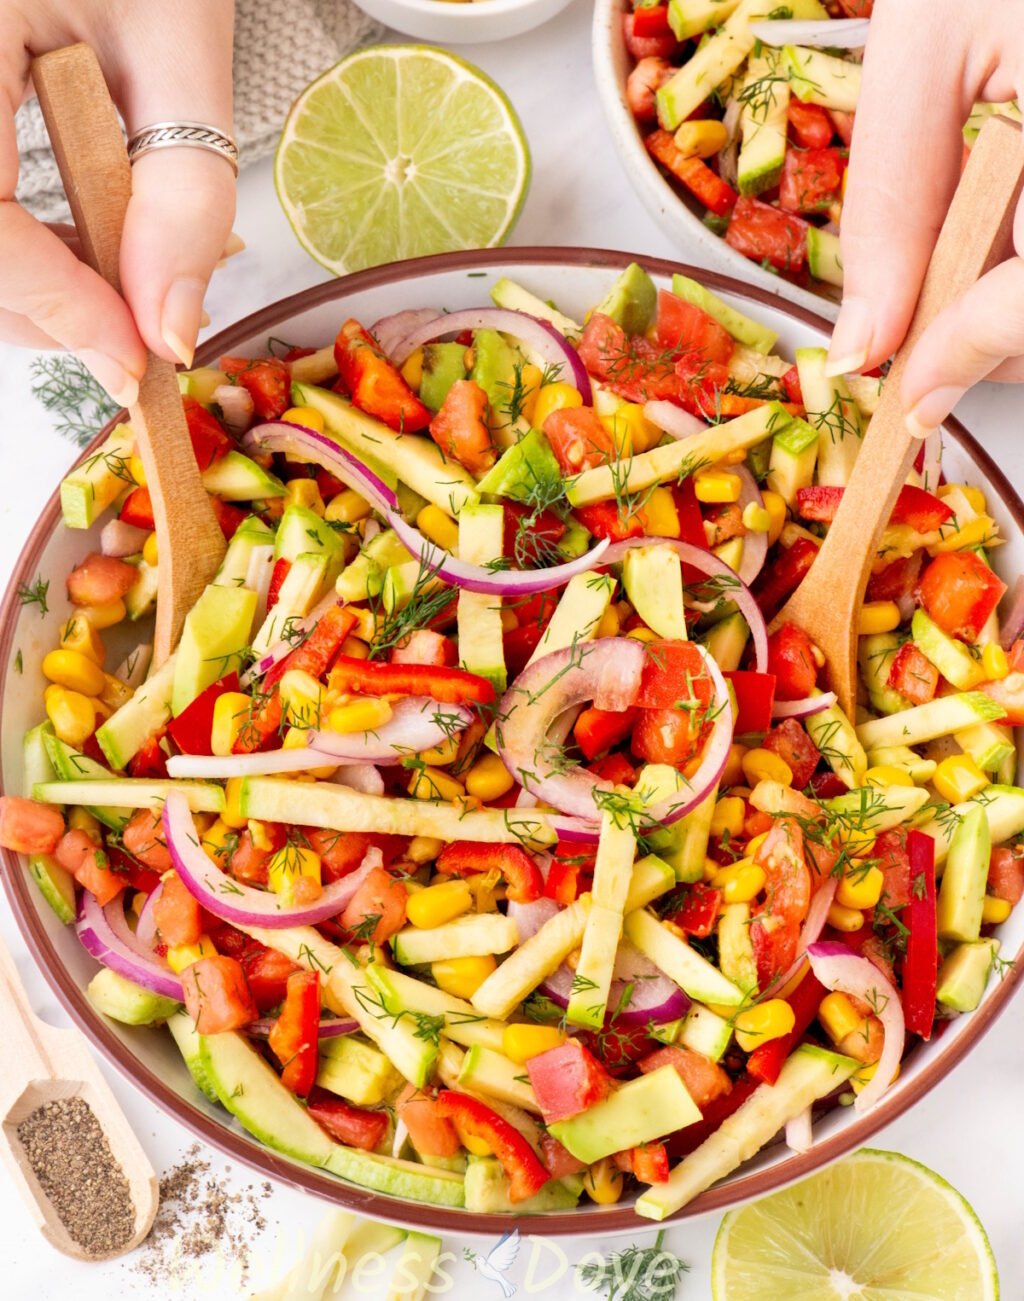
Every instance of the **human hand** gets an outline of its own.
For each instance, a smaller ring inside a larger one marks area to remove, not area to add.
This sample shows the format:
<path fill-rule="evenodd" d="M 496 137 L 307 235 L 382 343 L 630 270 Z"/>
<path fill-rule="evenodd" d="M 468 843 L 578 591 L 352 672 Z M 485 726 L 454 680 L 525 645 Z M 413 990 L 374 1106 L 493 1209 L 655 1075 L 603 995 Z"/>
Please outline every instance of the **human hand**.
<path fill-rule="evenodd" d="M 1007 102 L 1024 88 L 1024 2 L 1003 0 L 997 5 L 965 0 L 875 0 L 841 226 L 845 294 L 830 349 L 829 373 L 838 374 L 877 365 L 894 352 L 907 331 L 937 235 L 960 176 L 963 144 L 961 130 L 975 101 Z M 908 427 L 920 437 L 937 427 L 970 386 L 982 379 L 1024 381 L 1024 204 L 1017 211 L 1013 238 L 1017 254 L 990 271 L 931 323 L 915 347 L 904 372 L 901 394 Z"/>
<path fill-rule="evenodd" d="M 73 7 L 54 0 L 0 0 L 0 300 L 0 339 L 39 349 L 66 348 L 75 353 L 120 404 L 129 406 L 135 399 L 149 349 L 168 360 L 191 364 L 207 283 L 229 235 L 235 207 L 234 175 L 228 161 L 200 148 L 172 148 L 145 154 L 133 166 L 133 188 L 122 239 L 120 271 L 124 300 L 53 231 L 32 217 L 13 200 L 19 168 L 13 115 L 26 92 L 32 56 L 79 41 L 92 45 L 129 134 L 156 121 L 198 120 L 230 133 L 232 118 L 231 72 L 234 4 L 223 0 L 78 0 Z"/>

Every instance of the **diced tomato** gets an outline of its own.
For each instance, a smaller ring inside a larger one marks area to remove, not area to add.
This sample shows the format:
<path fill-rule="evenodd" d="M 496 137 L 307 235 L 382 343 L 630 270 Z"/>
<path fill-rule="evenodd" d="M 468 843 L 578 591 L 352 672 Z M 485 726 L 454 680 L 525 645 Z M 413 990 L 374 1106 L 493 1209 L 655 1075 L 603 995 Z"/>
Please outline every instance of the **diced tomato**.
<path fill-rule="evenodd" d="M 939 679 L 938 669 L 927 659 L 912 641 L 907 641 L 899 648 L 891 663 L 886 683 L 916 705 L 924 704 L 933 699 L 937 690 Z"/>
<path fill-rule="evenodd" d="M 199 902 L 190 892 L 176 871 L 170 871 L 164 875 L 159 896 L 153 904 L 154 920 L 161 939 L 170 947 L 197 943 L 202 935 L 202 923 Z"/>
<path fill-rule="evenodd" d="M 651 37 L 672 34 L 675 40 L 668 18 L 668 4 L 634 4 L 633 29 L 634 35 L 638 37 Z"/>
<path fill-rule="evenodd" d="M 575 901 L 583 892 L 591 887 L 595 860 L 593 854 L 586 854 L 577 846 L 570 844 L 559 844 L 555 851 L 544 886 L 544 895 L 565 906 Z"/>
<path fill-rule="evenodd" d="M 636 121 L 643 123 L 653 123 L 657 120 L 656 91 L 675 74 L 676 69 L 666 58 L 655 56 L 648 56 L 639 60 L 629 73 L 626 85 L 626 98 L 628 106 Z"/>
<path fill-rule="evenodd" d="M 537 510 L 517 502 L 505 499 L 501 504 L 504 512 L 503 553 L 516 568 L 536 568 L 550 562 L 556 545 L 565 534 L 566 525 L 553 510 Z"/>
<path fill-rule="evenodd" d="M 650 1143 L 642 1146 L 634 1147 L 613 1155 L 613 1159 L 623 1172 L 631 1173 L 640 1182 L 650 1184 L 662 1183 L 668 1180 L 670 1167 L 667 1149 L 663 1143 Z"/>
<path fill-rule="evenodd" d="M 734 720 L 734 731 L 739 734 L 751 734 L 764 733 L 770 730 L 776 683 L 772 674 L 751 671 L 735 670 L 723 674 L 731 685 L 736 702 L 736 716 Z"/>
<path fill-rule="evenodd" d="M 815 773 L 809 780 L 809 784 L 814 797 L 820 801 L 833 798 L 846 793 L 849 789 L 845 784 L 834 772 L 827 771 L 820 773 Z"/>
<path fill-rule="evenodd" d="M 209 497 L 210 502 L 218 525 L 226 540 L 230 541 L 247 515 L 246 511 L 214 496 Z"/>
<path fill-rule="evenodd" d="M 241 964 L 234 958 L 217 955 L 200 959 L 183 970 L 180 978 L 182 983 L 186 1007 L 198 1035 L 211 1035 L 242 1028 L 258 1018 L 258 1013 L 247 985 Z"/>
<path fill-rule="evenodd" d="M 803 397 L 798 368 L 793 364 L 781 377 L 781 383 L 790 402 L 800 407 L 804 405 Z"/>
<path fill-rule="evenodd" d="M 830 144 L 834 133 L 834 127 L 826 109 L 816 104 L 806 104 L 794 97 L 790 98 L 787 113 L 789 128 L 793 139 L 797 145 L 804 149 L 822 149 Z"/>
<path fill-rule="evenodd" d="M 266 608 L 268 613 L 275 607 L 279 599 L 281 589 L 290 571 L 292 562 L 285 557 L 281 557 L 275 561 L 272 571 L 267 593 Z"/>
<path fill-rule="evenodd" d="M 268 850 L 257 847 L 253 841 L 251 833 L 247 828 L 238 833 L 237 842 L 231 850 L 226 868 L 234 878 L 249 885 L 266 886 L 268 882 L 269 862 L 275 851 L 284 847 L 286 836 L 282 826 L 279 832 L 271 837 L 274 849 Z M 269 827 L 279 828 L 281 824 L 264 824 L 265 830 Z"/>
<path fill-rule="evenodd" d="M 380 420 L 394 430 L 408 433 L 427 429 L 431 422 L 431 413 L 412 391 L 402 376 L 358 322 L 350 318 L 343 325 L 336 339 L 334 349 L 340 380 L 358 408 Z"/>
<path fill-rule="evenodd" d="M 122 560 L 97 553 L 91 553 L 67 576 L 67 590 L 69 598 L 74 604 L 83 606 L 106 605 L 123 598 L 139 576 L 136 568 Z"/>
<path fill-rule="evenodd" d="M 924 558 L 924 551 L 917 550 L 909 557 L 901 557 L 891 562 L 870 577 L 865 598 L 870 601 L 899 601 L 913 592 L 916 586 Z"/>
<path fill-rule="evenodd" d="M 792 718 L 783 720 L 768 732 L 763 743 L 764 748 L 776 754 L 786 762 L 793 774 L 792 787 L 800 791 L 810 782 L 821 757 L 819 750 L 801 723 Z"/>
<path fill-rule="evenodd" d="M 259 942 L 238 930 L 220 919 L 204 913 L 204 921 L 205 931 L 220 954 L 242 959 L 247 953 L 261 951 L 265 947 Z"/>
<path fill-rule="evenodd" d="M 119 895 L 126 885 L 125 878 L 112 870 L 107 856 L 98 842 L 91 838 L 84 829 L 75 828 L 63 835 L 53 851 L 56 861 L 86 889 L 92 893 L 101 905 L 105 905 Z"/>
<path fill-rule="evenodd" d="M 288 976 L 284 1002 L 280 1013 L 270 1031 L 268 1038 L 269 1047 L 282 1067 L 281 1081 L 289 1091 L 301 1097 L 308 1097 L 314 1085 L 318 1068 L 318 1044 L 320 1013 L 319 971 L 299 970 Z"/>
<path fill-rule="evenodd" d="M 936 530 L 953 516 L 952 508 L 935 495 L 913 485 L 904 485 L 900 490 L 890 517 L 891 524 L 906 524 L 922 534 Z M 796 512 L 805 519 L 831 523 L 834 519 L 845 490 L 840 486 L 814 486 L 797 490 Z"/>
<path fill-rule="evenodd" d="M 327 503 L 335 496 L 346 489 L 346 485 L 329 471 L 322 467 L 316 467 L 315 479 L 323 500 Z"/>
<path fill-rule="evenodd" d="M 990 615 L 1006 590 L 1006 586 L 976 553 L 969 551 L 958 551 L 938 555 L 925 569 L 918 584 L 920 599 L 927 613 L 947 633 L 971 642 L 976 641 Z"/>
<path fill-rule="evenodd" d="M 575 1035 L 587 1049 L 597 1056 L 605 1070 L 614 1078 L 633 1078 L 636 1073 L 636 1063 L 651 1051 L 656 1042 L 650 1039 L 647 1024 L 623 1025 L 611 1017 L 601 1031 L 578 1030 Z"/>
<path fill-rule="evenodd" d="M 779 203 L 781 208 L 789 212 L 809 214 L 826 212 L 840 197 L 846 159 L 840 149 L 827 147 L 812 149 L 787 149 L 781 177 Z"/>
<path fill-rule="evenodd" d="M 549 414 L 544 423 L 543 431 L 564 474 L 572 476 L 592 467 L 611 463 L 616 458 L 616 450 L 611 436 L 591 406 L 556 409 Z"/>
<path fill-rule="evenodd" d="M 303 827 L 302 832 L 309 845 L 320 858 L 324 883 L 331 883 L 348 875 L 360 865 L 374 840 L 369 833 L 343 832 L 307 827 Z"/>
<path fill-rule="evenodd" d="M 637 779 L 638 774 L 636 769 L 620 751 L 605 756 L 590 764 L 589 770 L 604 781 L 610 782 L 615 785 L 622 785 L 633 786 Z"/>
<path fill-rule="evenodd" d="M 341 925 L 350 932 L 360 931 L 362 939 L 381 945 L 405 925 L 408 893 L 405 883 L 393 877 L 382 866 L 373 869 L 362 882 L 341 916 Z M 369 934 L 361 934 L 368 929 Z"/>
<path fill-rule="evenodd" d="M 456 1156 L 462 1147 L 452 1122 L 439 1114 L 436 1099 L 429 1094 L 417 1089 L 408 1083 L 396 1099 L 396 1113 L 407 1127 L 412 1145 L 421 1156 L 450 1157 Z"/>
<path fill-rule="evenodd" d="M 983 682 L 978 689 L 987 695 L 1004 710 L 1003 722 L 1011 727 L 1024 726 L 1024 673 L 1015 670 L 1002 680 Z"/>
<path fill-rule="evenodd" d="M 787 970 L 796 958 L 800 926 L 807 914 L 811 895 L 811 879 L 804 856 L 802 831 L 794 819 L 778 819 L 755 855 L 754 862 L 766 873 L 765 904 L 757 906 L 750 930 L 758 972 L 759 988 L 764 989 L 777 977 Z"/>
<path fill-rule="evenodd" d="M 760 609 L 769 617 L 777 612 L 786 599 L 794 592 L 809 571 L 820 547 L 809 539 L 801 537 L 778 555 L 773 565 L 766 566 L 754 584 L 753 591 Z"/>
<path fill-rule="evenodd" d="M 566 1119 L 578 1114 L 606 1097 L 611 1090 L 612 1080 L 606 1070 L 578 1039 L 572 1037 L 557 1047 L 531 1057 L 525 1065 L 542 1114 L 547 1124 Z"/>
<path fill-rule="evenodd" d="M 828 112 L 837 133 L 847 148 L 851 147 L 855 122 L 855 114 L 831 108 Z"/>
<path fill-rule="evenodd" d="M 604 710 L 591 706 L 581 712 L 574 725 L 573 736 L 586 759 L 592 761 L 622 742 L 630 733 L 639 715 L 639 710 L 635 708 L 619 711 Z"/>
<path fill-rule="evenodd" d="M 531 855 L 519 845 L 456 841 L 446 845 L 436 861 L 436 870 L 440 873 L 464 876 L 478 872 L 497 871 L 506 882 L 508 899 L 518 903 L 532 902 L 542 896 L 544 883 L 539 867 Z"/>
<path fill-rule="evenodd" d="M 729 1077 L 721 1067 L 703 1054 L 681 1045 L 672 1044 L 665 1046 L 638 1061 L 640 1072 L 650 1073 L 668 1065 L 675 1069 L 697 1106 L 703 1111 L 708 1104 L 716 1098 L 730 1092 L 732 1086 Z"/>
<path fill-rule="evenodd" d="M 728 244 L 746 257 L 759 262 L 766 261 L 778 270 L 792 274 L 801 271 L 806 259 L 806 221 L 752 197 L 740 196 L 736 202 L 725 238 Z"/>
<path fill-rule="evenodd" d="M 685 765 L 698 753 L 701 742 L 700 732 L 696 730 L 689 712 L 675 709 L 644 709 L 641 713 L 632 733 L 631 749 L 636 756 L 651 763 L 667 764 L 679 767 Z"/>
<path fill-rule="evenodd" d="M 667 919 L 686 933 L 697 938 L 706 938 L 714 932 L 723 902 L 722 891 L 704 882 L 697 882 L 683 887 L 680 903 L 667 914 Z"/>
<path fill-rule="evenodd" d="M 457 461 L 475 475 L 481 475 L 491 468 L 497 457 L 488 422 L 488 400 L 485 391 L 472 379 L 461 379 L 452 384 L 440 408 L 429 423 L 430 436 L 445 455 Z"/>
<path fill-rule="evenodd" d="M 703 362 L 727 363 L 735 352 L 736 342 L 729 332 L 704 310 L 667 290 L 661 289 L 658 294 L 656 325 L 657 342 L 675 356 L 686 355 L 698 358 Z"/>
<path fill-rule="evenodd" d="M 510 679 L 518 675 L 537 648 L 557 604 L 557 595 L 547 592 L 528 599 L 521 605 L 512 607 L 519 622 L 517 627 L 504 633 L 503 644 L 505 663 Z"/>
<path fill-rule="evenodd" d="M 776 675 L 776 697 L 783 702 L 807 698 L 816 685 L 818 669 L 813 654 L 813 644 L 809 636 L 800 628 L 793 624 L 785 623 L 768 636 L 768 670 Z"/>
<path fill-rule="evenodd" d="M 646 147 L 654 159 L 686 187 L 707 208 L 717 216 L 725 216 L 745 201 L 700 158 L 687 156 L 676 146 L 672 132 L 658 129 L 648 135 L 645 140 Z"/>
<path fill-rule="evenodd" d="M 1016 849 L 1007 847 L 995 847 L 991 852 L 988 875 L 988 892 L 995 897 L 1005 900 L 1015 907 L 1024 895 L 1024 858 Z"/>
<path fill-rule="evenodd" d="M 301 967 L 276 949 L 261 947 L 245 950 L 241 956 L 242 966 L 253 1001 L 260 1012 L 265 1013 L 280 1005 L 285 1000 L 289 976 L 301 971 Z M 221 946 L 218 939 L 213 940 L 219 951 Z"/>
<path fill-rule="evenodd" d="M 450 1119 L 462 1133 L 481 1139 L 491 1148 L 501 1165 L 508 1179 L 508 1197 L 513 1202 L 525 1200 L 537 1192 L 548 1180 L 548 1174 L 526 1139 L 511 1124 L 476 1097 L 456 1091 L 445 1089 L 438 1096 L 438 1110 L 440 1115 Z"/>
<path fill-rule="evenodd" d="M 230 357 L 222 357 L 219 364 L 233 382 L 241 385 L 250 393 L 256 415 L 263 421 L 278 419 L 290 407 L 291 376 L 286 364 L 274 358 L 249 359 Z"/>
<path fill-rule="evenodd" d="M 639 60 L 652 57 L 667 58 L 674 53 L 678 43 L 671 29 L 651 35 L 644 35 L 636 31 L 637 13 L 627 13 L 623 18 L 625 43 L 628 51 L 634 59 Z"/>
<path fill-rule="evenodd" d="M 390 662 L 400 664 L 414 664 L 438 667 L 452 666 L 457 660 L 457 653 L 453 641 L 438 632 L 428 629 L 416 629 L 393 648 L 390 655 Z"/>
<path fill-rule="evenodd" d="M 129 762 L 127 768 L 129 776 L 136 778 L 165 779 L 167 777 L 166 756 L 160 744 L 160 734 L 149 738 L 139 749 Z"/>
<path fill-rule="evenodd" d="M 586 1165 L 575 1157 L 550 1133 L 544 1132 L 540 1138 L 541 1159 L 551 1178 L 560 1179 L 567 1176 L 581 1173 L 587 1169 Z"/>
<path fill-rule="evenodd" d="M 879 902 L 894 911 L 906 907 L 910 897 L 910 865 L 906 845 L 906 830 L 894 829 L 882 833 L 876 839 L 869 856 L 885 877 Z"/>
<path fill-rule="evenodd" d="M 838 0 L 839 6 L 849 18 L 871 18 L 873 11 L 873 7 L 875 0 Z"/>
<path fill-rule="evenodd" d="M 12 851 L 28 855 L 54 852 L 64 833 L 64 817 L 58 808 L 19 796 L 0 796 L 0 845 Z"/>
<path fill-rule="evenodd" d="M 646 521 L 642 507 L 626 515 L 615 501 L 602 501 L 579 507 L 575 511 L 577 518 L 595 538 L 619 541 L 641 536 L 645 533 Z"/>
<path fill-rule="evenodd" d="M 662 350 L 642 336 L 630 336 L 611 318 L 596 311 L 588 321 L 578 346 L 579 356 L 589 372 L 626 400 L 639 403 L 649 400 L 678 399 L 680 387 L 671 359 L 664 358 Z"/>
<path fill-rule="evenodd" d="M 645 644 L 646 656 L 636 701 L 637 706 L 646 709 L 669 708 L 683 702 L 697 701 L 705 710 L 711 703 L 713 687 L 700 652 L 693 642 L 671 639 L 660 639 Z"/>
<path fill-rule="evenodd" d="M 155 530 L 155 521 L 151 496 L 148 487 L 140 486 L 133 489 L 124 500 L 118 517 L 125 523 L 151 531 Z"/>
<path fill-rule="evenodd" d="M 131 817 L 122 834 L 122 843 L 126 852 L 139 862 L 161 874 L 171 868 L 172 862 L 164 837 L 160 815 L 148 809 L 140 809 Z"/>
<path fill-rule="evenodd" d="M 197 755 L 210 755 L 213 719 L 216 702 L 222 694 L 240 691 L 237 671 L 233 671 L 205 689 L 176 717 L 167 724 L 167 731 L 179 750 L 186 754 Z"/>
<path fill-rule="evenodd" d="M 213 414 L 196 400 L 188 396 L 183 396 L 182 400 L 189 434 L 194 454 L 200 471 L 204 471 L 227 454 L 234 445 L 228 433 Z"/>
<path fill-rule="evenodd" d="M 309 1113 L 332 1138 L 345 1145 L 367 1151 L 374 1151 L 381 1143 L 389 1125 L 387 1112 L 355 1107 L 321 1089 L 316 1089 L 311 1096 L 307 1109 Z"/>

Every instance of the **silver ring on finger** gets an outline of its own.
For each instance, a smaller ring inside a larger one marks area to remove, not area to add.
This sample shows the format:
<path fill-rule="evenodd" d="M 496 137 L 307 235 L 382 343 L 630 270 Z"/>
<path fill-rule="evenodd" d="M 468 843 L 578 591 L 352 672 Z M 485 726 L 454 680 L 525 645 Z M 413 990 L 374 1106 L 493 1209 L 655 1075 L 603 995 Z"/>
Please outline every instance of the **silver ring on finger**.
<path fill-rule="evenodd" d="M 211 125 L 197 122 L 179 121 L 175 122 L 160 122 L 142 128 L 131 135 L 127 144 L 129 162 L 133 163 L 145 154 L 154 150 L 177 147 L 201 148 L 217 154 L 227 161 L 237 176 L 238 170 L 238 147 L 233 137 Z"/>

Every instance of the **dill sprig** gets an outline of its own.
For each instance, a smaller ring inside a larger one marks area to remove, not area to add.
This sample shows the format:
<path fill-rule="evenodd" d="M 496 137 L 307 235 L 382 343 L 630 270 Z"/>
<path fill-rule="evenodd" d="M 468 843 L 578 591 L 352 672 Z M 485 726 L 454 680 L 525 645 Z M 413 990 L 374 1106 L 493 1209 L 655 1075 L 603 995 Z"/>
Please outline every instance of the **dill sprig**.
<path fill-rule="evenodd" d="M 87 445 L 97 430 L 116 414 L 120 408 L 77 357 L 61 354 L 44 354 L 33 361 L 30 371 L 33 393 L 47 411 L 53 414 L 56 431 L 80 447 Z"/>
<path fill-rule="evenodd" d="M 369 659 L 379 659 L 413 632 L 430 626 L 433 621 L 448 610 L 449 605 L 457 598 L 457 590 L 444 584 L 436 575 L 436 568 L 421 561 L 409 598 L 403 606 L 387 609 L 380 593 L 368 598 L 368 605 L 374 617 L 375 632 L 369 650 Z"/>
<path fill-rule="evenodd" d="M 45 617 L 49 611 L 47 600 L 49 585 L 49 580 L 45 580 L 39 575 L 33 585 L 21 584 L 17 590 L 17 596 L 22 606 L 37 605 L 39 609 L 40 617 Z"/>
<path fill-rule="evenodd" d="M 579 1266 L 577 1272 L 580 1282 L 589 1290 L 602 1289 L 606 1301 L 668 1301 L 676 1295 L 680 1281 L 689 1270 L 689 1265 L 663 1245 L 666 1231 L 660 1229 L 652 1245 L 634 1244 L 599 1261 L 587 1261 Z"/>

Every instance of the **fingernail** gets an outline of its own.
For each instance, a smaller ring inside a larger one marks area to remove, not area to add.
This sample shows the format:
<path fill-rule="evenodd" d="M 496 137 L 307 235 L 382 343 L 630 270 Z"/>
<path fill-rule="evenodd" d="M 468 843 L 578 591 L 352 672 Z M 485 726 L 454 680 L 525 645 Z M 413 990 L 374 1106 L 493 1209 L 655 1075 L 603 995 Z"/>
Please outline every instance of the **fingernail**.
<path fill-rule="evenodd" d="M 907 429 L 916 438 L 923 439 L 935 431 L 949 414 L 966 392 L 966 388 L 949 386 L 934 390 L 923 397 L 906 413 L 904 418 Z"/>
<path fill-rule="evenodd" d="M 185 367 L 191 366 L 202 315 L 205 284 L 195 277 L 182 277 L 172 283 L 165 297 L 161 319 L 161 336 L 169 348 Z"/>
<path fill-rule="evenodd" d="M 831 377 L 860 371 L 864 365 L 871 345 L 872 333 L 872 322 L 870 308 L 864 299 L 850 298 L 844 301 L 834 328 L 825 369 L 825 376 Z"/>
<path fill-rule="evenodd" d="M 130 407 L 137 401 L 139 390 L 138 380 L 133 376 L 115 359 L 106 354 L 91 349 L 79 350 L 76 355 L 113 399 L 122 407 Z"/>
<path fill-rule="evenodd" d="M 217 268 L 222 268 L 229 259 L 246 248 L 244 240 L 233 229 L 229 235 L 220 258 L 216 264 Z"/>

